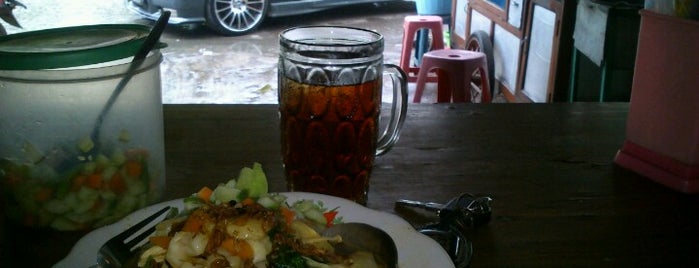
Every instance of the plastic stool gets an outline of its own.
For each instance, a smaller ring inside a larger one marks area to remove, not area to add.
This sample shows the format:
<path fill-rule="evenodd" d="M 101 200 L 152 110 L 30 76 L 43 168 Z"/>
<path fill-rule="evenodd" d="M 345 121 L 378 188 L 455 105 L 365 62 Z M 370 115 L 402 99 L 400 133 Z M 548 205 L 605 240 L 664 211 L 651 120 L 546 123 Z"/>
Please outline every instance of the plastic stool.
<path fill-rule="evenodd" d="M 443 30 L 443 24 L 441 16 L 433 16 L 411 15 L 405 17 L 403 26 L 404 30 L 403 36 L 401 57 L 399 67 L 405 71 L 408 78 L 408 82 L 416 82 L 416 76 L 420 69 L 419 67 L 411 67 L 410 65 L 411 53 L 413 49 L 413 43 L 417 32 L 421 29 L 429 29 L 432 33 L 433 37 L 431 47 L 432 50 L 440 49 L 444 49 Z"/>
<path fill-rule="evenodd" d="M 413 100 L 414 103 L 420 103 L 425 86 L 428 81 L 428 76 L 432 70 L 437 69 L 437 81 L 438 85 L 437 90 L 437 102 L 471 102 L 471 88 L 472 76 L 475 70 L 479 70 L 481 75 L 481 103 L 487 103 L 491 102 L 490 90 L 488 68 L 485 54 L 480 52 L 457 49 L 442 49 L 428 52 L 424 54 L 422 64 L 417 78 L 415 94 Z"/>

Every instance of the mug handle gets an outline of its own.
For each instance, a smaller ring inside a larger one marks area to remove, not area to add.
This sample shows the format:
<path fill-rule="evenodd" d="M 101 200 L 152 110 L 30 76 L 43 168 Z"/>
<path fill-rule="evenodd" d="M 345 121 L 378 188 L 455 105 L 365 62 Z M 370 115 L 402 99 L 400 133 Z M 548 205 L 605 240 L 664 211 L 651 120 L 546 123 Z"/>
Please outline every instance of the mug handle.
<path fill-rule="evenodd" d="M 391 79 L 393 87 L 393 99 L 390 120 L 386 129 L 382 134 L 378 142 L 376 152 L 376 156 L 382 155 L 388 152 L 399 138 L 401 128 L 405 120 L 407 109 L 408 90 L 407 77 L 404 71 L 396 65 L 392 64 L 384 64 L 384 74 L 387 74 Z"/>

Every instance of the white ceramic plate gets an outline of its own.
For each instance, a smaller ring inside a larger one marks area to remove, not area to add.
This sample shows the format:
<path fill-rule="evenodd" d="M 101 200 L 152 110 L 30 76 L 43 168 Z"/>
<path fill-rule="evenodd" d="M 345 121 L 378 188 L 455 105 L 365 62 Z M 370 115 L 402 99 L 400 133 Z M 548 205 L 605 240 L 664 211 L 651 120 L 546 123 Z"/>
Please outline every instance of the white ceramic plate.
<path fill-rule="evenodd" d="M 398 216 L 370 209 L 345 199 L 312 193 L 290 192 L 282 194 L 288 197 L 290 203 L 301 199 L 321 201 L 329 208 L 338 207 L 339 214 L 345 222 L 360 222 L 369 224 L 384 230 L 391 236 L 397 245 L 399 262 L 398 267 L 405 268 L 441 267 L 446 268 L 454 267 L 450 257 L 436 241 L 418 232 L 407 222 Z M 165 206 L 171 206 L 183 209 L 183 199 L 176 199 L 158 204 L 136 211 L 118 222 L 101 228 L 89 233 L 77 242 L 67 257 L 56 264 L 54 268 L 65 268 L 88 267 L 96 265 L 96 257 L 98 249 L 110 238 L 157 211 Z"/>

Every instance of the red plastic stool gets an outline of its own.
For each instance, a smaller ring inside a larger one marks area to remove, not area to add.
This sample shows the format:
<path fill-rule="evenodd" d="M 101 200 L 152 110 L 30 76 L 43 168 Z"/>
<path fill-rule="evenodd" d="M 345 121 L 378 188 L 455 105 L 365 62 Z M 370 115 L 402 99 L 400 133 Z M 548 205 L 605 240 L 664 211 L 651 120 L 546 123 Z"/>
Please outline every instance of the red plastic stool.
<path fill-rule="evenodd" d="M 471 102 L 471 85 L 474 71 L 479 69 L 481 77 L 481 103 L 491 103 L 490 86 L 488 82 L 488 71 L 487 61 L 484 53 L 458 49 L 442 49 L 428 52 L 423 55 L 423 59 L 419 73 L 417 78 L 415 94 L 413 100 L 414 103 L 420 103 L 429 74 L 432 70 L 437 69 L 437 102 Z"/>
<path fill-rule="evenodd" d="M 402 49 L 399 67 L 404 71 L 408 77 L 408 82 L 415 82 L 417 74 L 421 68 L 417 67 L 411 67 L 410 64 L 411 55 L 413 48 L 413 43 L 417 32 L 421 29 L 429 29 L 432 33 L 433 38 L 432 39 L 431 50 L 444 49 L 443 30 L 443 22 L 440 16 L 411 15 L 405 17 L 403 26 L 404 30 L 402 44 Z"/>

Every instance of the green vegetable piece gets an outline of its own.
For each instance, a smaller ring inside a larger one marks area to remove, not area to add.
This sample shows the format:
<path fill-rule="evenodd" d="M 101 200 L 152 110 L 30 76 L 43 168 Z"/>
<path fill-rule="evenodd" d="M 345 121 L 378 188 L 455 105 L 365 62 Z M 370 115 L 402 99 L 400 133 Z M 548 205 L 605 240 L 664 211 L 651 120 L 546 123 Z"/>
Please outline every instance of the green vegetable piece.
<path fill-rule="evenodd" d="M 81 227 L 76 224 L 76 223 L 69 220 L 68 219 L 63 217 L 59 217 L 54 220 L 50 225 L 52 228 L 61 231 L 72 231 L 77 230 Z"/>
<path fill-rule="evenodd" d="M 240 171 L 237 181 L 236 186 L 239 189 L 245 189 L 248 185 L 250 183 L 254 180 L 254 172 L 251 168 L 247 167 L 243 167 Z"/>
<path fill-rule="evenodd" d="M 138 195 L 143 194 L 147 192 L 147 189 L 144 181 L 136 179 L 126 178 L 125 180 L 127 187 L 127 194 L 135 196 Z"/>
<path fill-rule="evenodd" d="M 227 187 L 234 188 L 238 188 L 236 187 L 236 183 L 237 183 L 235 179 L 230 179 L 229 181 L 225 183 L 225 186 Z"/>
<path fill-rule="evenodd" d="M 250 197 L 248 189 L 241 189 L 240 192 L 236 198 L 236 200 L 243 200 L 249 197 Z"/>
<path fill-rule="evenodd" d="M 93 149 L 95 145 L 91 138 L 90 137 L 86 137 L 79 141 L 78 145 L 78 149 L 84 153 L 86 153 Z"/>
<path fill-rule="evenodd" d="M 123 165 L 126 160 L 126 157 L 123 152 L 124 151 L 119 150 L 115 150 L 112 155 L 111 158 L 112 163 L 117 166 Z"/>
<path fill-rule="evenodd" d="M 254 163 L 252 168 L 245 167 L 241 169 L 239 177 L 237 181 L 237 188 L 241 190 L 247 190 L 248 194 L 248 197 L 256 199 L 264 194 L 268 193 L 268 183 L 262 167 L 258 162 Z"/>
<path fill-rule="evenodd" d="M 106 156 L 104 154 L 100 154 L 95 157 L 94 161 L 98 166 L 99 167 L 106 167 L 110 165 L 110 159 Z"/>
<path fill-rule="evenodd" d="M 298 200 L 292 205 L 294 210 L 303 213 L 307 211 L 316 207 L 316 204 L 311 200 Z"/>
<path fill-rule="evenodd" d="M 83 171 L 82 171 L 84 175 L 89 175 L 95 173 L 95 172 L 97 168 L 97 163 L 93 162 L 88 162 L 83 165 Z"/>
<path fill-rule="evenodd" d="M 194 210 L 204 205 L 204 202 L 198 197 L 193 195 L 188 197 L 184 198 L 183 203 L 184 201 L 184 210 L 189 212 Z"/>
<path fill-rule="evenodd" d="M 56 180 L 59 176 L 55 169 L 45 163 L 40 163 L 42 164 L 34 165 L 30 170 L 29 168 L 29 173 L 28 175 L 33 178 L 40 178 L 40 180 L 45 181 L 51 181 Z"/>
<path fill-rule="evenodd" d="M 106 168 L 105 168 L 103 172 L 102 173 L 102 177 L 106 182 L 111 181 L 111 180 L 118 171 L 118 170 L 116 167 L 110 166 Z"/>
<path fill-rule="evenodd" d="M 96 200 L 99 196 L 99 192 L 95 190 L 85 187 L 81 187 L 77 193 L 77 198 L 81 201 L 92 201 Z"/>
<path fill-rule="evenodd" d="M 212 201 L 218 204 L 225 203 L 226 203 L 232 200 L 236 200 L 241 191 L 241 190 L 229 187 L 224 184 L 219 184 L 214 190 L 212 197 Z"/>
<path fill-rule="evenodd" d="M 101 198 L 105 201 L 111 202 L 115 200 L 117 197 L 117 195 L 113 192 L 109 190 L 104 190 L 99 192 Z"/>
<path fill-rule="evenodd" d="M 119 132 L 118 139 L 119 141 L 124 142 L 129 142 L 131 139 L 130 133 L 127 130 L 123 129 Z"/>
<path fill-rule="evenodd" d="M 323 225 L 327 224 L 327 220 L 324 216 L 323 213 L 327 210 L 321 202 L 315 202 L 312 200 L 298 200 L 292 205 L 292 209 L 298 213 L 305 218 L 313 222 Z"/>
<path fill-rule="evenodd" d="M 257 203 L 268 209 L 278 209 L 282 203 L 286 200 L 286 197 L 281 195 L 275 194 L 264 194 L 258 198 Z"/>
<path fill-rule="evenodd" d="M 46 203 L 45 207 L 43 208 L 50 212 L 56 214 L 63 214 L 67 212 L 71 209 L 63 200 L 57 199 L 53 199 Z"/>
<path fill-rule="evenodd" d="M 324 216 L 322 211 L 317 208 L 313 208 L 315 209 L 310 209 L 303 212 L 304 217 L 306 218 L 322 225 L 326 225 L 327 224 L 327 220 Z"/>
<path fill-rule="evenodd" d="M 286 247 L 278 249 L 280 250 L 275 254 L 273 258 L 271 267 L 276 268 L 307 268 L 309 267 L 306 261 L 301 254 Z"/>
<path fill-rule="evenodd" d="M 22 147 L 22 149 L 31 163 L 35 163 L 34 164 L 38 163 L 44 159 L 44 154 L 30 142 L 25 142 Z"/>

